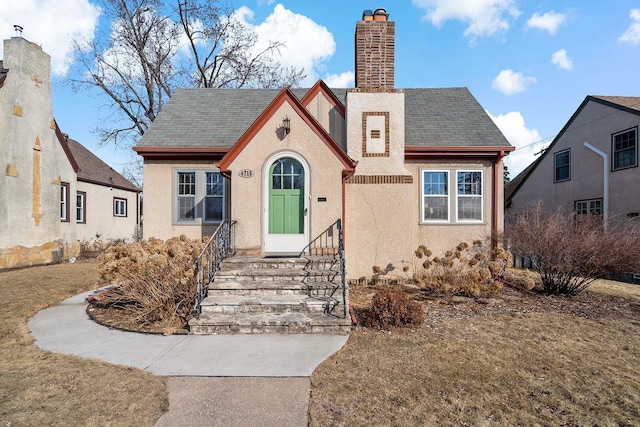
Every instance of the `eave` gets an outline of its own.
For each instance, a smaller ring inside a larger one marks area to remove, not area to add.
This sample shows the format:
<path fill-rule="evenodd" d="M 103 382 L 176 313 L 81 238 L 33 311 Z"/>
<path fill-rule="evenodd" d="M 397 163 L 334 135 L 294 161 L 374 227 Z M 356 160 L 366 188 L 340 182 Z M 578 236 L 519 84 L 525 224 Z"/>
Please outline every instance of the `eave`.
<path fill-rule="evenodd" d="M 507 155 L 516 148 L 512 146 L 405 146 L 405 160 L 420 160 L 438 158 L 466 158 L 499 159 Z"/>
<path fill-rule="evenodd" d="M 132 148 L 136 153 L 145 159 L 160 160 L 219 160 L 229 151 L 230 147 L 164 147 L 142 146 L 137 146 Z"/>

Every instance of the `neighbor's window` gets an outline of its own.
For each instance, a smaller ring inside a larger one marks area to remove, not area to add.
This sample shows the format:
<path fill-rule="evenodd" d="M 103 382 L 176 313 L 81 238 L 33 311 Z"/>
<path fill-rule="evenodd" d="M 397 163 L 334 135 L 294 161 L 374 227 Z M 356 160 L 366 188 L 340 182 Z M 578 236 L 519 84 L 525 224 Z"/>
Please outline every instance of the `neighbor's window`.
<path fill-rule="evenodd" d="M 637 166 L 638 164 L 637 150 L 638 142 L 638 128 L 632 129 L 612 135 L 613 155 L 613 170 L 622 169 Z"/>
<path fill-rule="evenodd" d="M 70 213 L 69 202 L 69 191 L 70 187 L 69 183 L 62 182 L 60 188 L 60 217 L 61 221 L 65 222 L 69 222 Z"/>
<path fill-rule="evenodd" d="M 555 173 L 554 182 L 558 182 L 565 181 L 570 179 L 570 149 L 569 149 L 554 154 L 555 166 Z"/>
<path fill-rule="evenodd" d="M 76 195 L 76 223 L 86 223 L 85 202 L 86 204 L 86 192 L 82 192 L 78 191 Z"/>
<path fill-rule="evenodd" d="M 191 221 L 195 220 L 196 192 L 196 172 L 177 172 L 177 221 Z"/>
<path fill-rule="evenodd" d="M 126 199 L 114 197 L 114 216 L 119 217 L 126 217 L 127 215 L 127 201 Z"/>
<path fill-rule="evenodd" d="M 205 172 L 205 180 L 204 209 L 203 222 L 220 222 L 223 220 L 224 208 L 224 184 L 222 175 L 218 172 Z"/>
<path fill-rule="evenodd" d="M 483 221 L 482 175 L 482 171 L 457 171 L 457 221 Z"/>
<path fill-rule="evenodd" d="M 576 201 L 574 205 L 574 211 L 577 216 L 584 215 L 602 216 L 602 199 L 592 199 L 590 200 L 586 200 Z"/>
<path fill-rule="evenodd" d="M 449 192 L 448 177 L 449 175 L 447 171 L 422 171 L 422 221 L 427 222 L 438 222 L 449 221 Z"/>

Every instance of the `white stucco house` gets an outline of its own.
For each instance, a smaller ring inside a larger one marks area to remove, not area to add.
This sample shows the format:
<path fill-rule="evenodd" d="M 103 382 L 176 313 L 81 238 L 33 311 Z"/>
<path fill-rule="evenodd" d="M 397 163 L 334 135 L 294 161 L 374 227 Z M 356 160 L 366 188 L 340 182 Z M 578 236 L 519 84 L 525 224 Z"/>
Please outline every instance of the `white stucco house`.
<path fill-rule="evenodd" d="M 138 212 L 140 189 L 112 169 L 79 143 L 61 132 L 53 117 L 50 71 L 50 57 L 37 45 L 19 36 L 4 41 L 4 58 L 0 62 L 0 169 L 3 173 L 0 179 L 0 269 L 53 262 L 68 257 L 74 257 L 78 252 L 79 242 L 94 239 L 132 239 L 140 220 Z"/>

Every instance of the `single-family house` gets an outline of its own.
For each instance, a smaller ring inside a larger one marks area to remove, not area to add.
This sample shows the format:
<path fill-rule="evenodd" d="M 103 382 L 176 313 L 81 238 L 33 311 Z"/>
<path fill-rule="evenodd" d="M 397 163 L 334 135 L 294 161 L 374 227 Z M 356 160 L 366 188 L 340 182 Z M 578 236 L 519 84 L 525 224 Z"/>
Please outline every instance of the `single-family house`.
<path fill-rule="evenodd" d="M 415 249 L 423 243 L 436 251 L 444 251 L 463 241 L 471 241 L 500 233 L 503 225 L 503 157 L 514 150 L 467 88 L 395 88 L 395 26 L 384 9 L 365 11 L 355 30 L 355 89 L 333 89 L 320 80 L 311 89 L 178 89 L 134 149 L 144 160 L 145 237 L 167 238 L 182 234 L 192 237 L 209 236 L 223 219 L 235 220 L 235 246 L 237 253 L 270 256 L 297 254 L 339 218 L 343 226 L 347 277 L 353 279 L 372 276 L 372 266 L 386 266 L 410 259 Z"/>
<path fill-rule="evenodd" d="M 560 209 L 573 212 L 578 215 L 595 215 L 609 217 L 636 217 L 640 215 L 640 194 L 635 186 L 640 182 L 640 169 L 638 165 L 638 131 L 640 124 L 640 97 L 612 96 L 587 96 L 556 137 L 540 157 L 509 183 L 505 189 L 505 211 L 509 217 L 523 212 L 533 203 L 542 202 L 546 210 L 553 211 Z"/>
<path fill-rule="evenodd" d="M 80 242 L 97 238 L 108 239 L 132 239 L 139 223 L 139 189 L 99 159 L 79 143 L 61 132 L 53 117 L 50 71 L 50 57 L 37 45 L 19 36 L 4 41 L 4 57 L 0 64 L 0 164 L 3 174 L 0 180 L 0 269 L 52 262 L 77 255 Z"/>

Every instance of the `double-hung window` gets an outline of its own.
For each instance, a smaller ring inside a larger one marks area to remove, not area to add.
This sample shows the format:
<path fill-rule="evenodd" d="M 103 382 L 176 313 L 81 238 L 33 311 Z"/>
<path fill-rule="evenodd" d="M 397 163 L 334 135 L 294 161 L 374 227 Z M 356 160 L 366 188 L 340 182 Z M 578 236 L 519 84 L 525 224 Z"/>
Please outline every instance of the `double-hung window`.
<path fill-rule="evenodd" d="M 482 183 L 483 182 L 482 171 L 457 171 L 457 220 L 461 222 L 472 221 L 483 221 L 483 216 Z"/>
<path fill-rule="evenodd" d="M 554 182 L 560 182 L 569 180 L 571 176 L 570 169 L 570 148 L 565 150 L 561 151 L 554 154 Z"/>
<path fill-rule="evenodd" d="M 449 171 L 430 171 L 424 170 L 422 174 L 422 222 L 449 222 L 449 182 L 448 184 L 449 175 Z"/>
<path fill-rule="evenodd" d="M 224 203 L 224 185 L 223 178 L 219 172 L 205 172 L 205 182 L 203 222 L 208 223 L 214 222 L 217 223 L 222 221 L 224 213 L 223 211 Z"/>
<path fill-rule="evenodd" d="M 85 210 L 86 204 L 86 192 L 82 192 L 78 191 L 76 195 L 76 223 L 86 223 L 86 214 Z"/>
<path fill-rule="evenodd" d="M 624 169 L 624 168 L 633 167 L 638 165 L 638 127 L 612 135 L 613 166 L 613 170 Z"/>
<path fill-rule="evenodd" d="M 114 197 L 113 202 L 114 200 L 114 208 L 113 213 L 115 217 L 126 217 L 127 215 L 127 199 L 122 198 Z"/>
<path fill-rule="evenodd" d="M 195 221 L 196 197 L 196 172 L 177 172 L 177 221 Z"/>
<path fill-rule="evenodd" d="M 69 195 L 70 189 L 70 183 L 62 182 L 60 186 L 60 220 L 63 222 L 69 222 L 70 220 Z"/>

